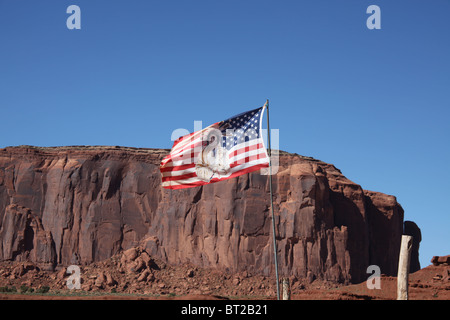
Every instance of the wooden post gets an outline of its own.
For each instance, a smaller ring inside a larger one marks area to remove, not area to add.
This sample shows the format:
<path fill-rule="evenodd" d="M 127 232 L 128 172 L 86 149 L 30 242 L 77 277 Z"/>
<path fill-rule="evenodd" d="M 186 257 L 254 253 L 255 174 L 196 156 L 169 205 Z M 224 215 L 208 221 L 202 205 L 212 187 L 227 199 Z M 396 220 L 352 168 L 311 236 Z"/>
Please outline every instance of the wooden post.
<path fill-rule="evenodd" d="M 411 252 L 412 244 L 412 236 L 402 235 L 402 239 L 401 244 L 399 260 L 397 280 L 397 300 L 408 300 L 408 281 L 410 261 Z"/>
<path fill-rule="evenodd" d="M 282 296 L 282 300 L 290 300 L 290 285 L 289 280 L 288 278 L 284 278 L 282 281 L 282 288 L 283 292 Z"/>

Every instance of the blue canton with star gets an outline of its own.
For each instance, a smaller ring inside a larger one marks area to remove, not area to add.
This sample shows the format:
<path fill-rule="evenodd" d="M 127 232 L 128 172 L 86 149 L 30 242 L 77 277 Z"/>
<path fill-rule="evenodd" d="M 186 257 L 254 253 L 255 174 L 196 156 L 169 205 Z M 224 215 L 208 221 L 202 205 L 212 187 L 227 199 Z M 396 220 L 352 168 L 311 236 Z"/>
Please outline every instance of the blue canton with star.
<path fill-rule="evenodd" d="M 221 131 L 223 136 L 222 141 L 222 147 L 228 150 L 239 144 L 247 141 L 251 141 L 260 137 L 260 125 L 261 113 L 263 108 L 259 108 L 238 115 L 226 120 L 219 122 L 219 128 Z"/>

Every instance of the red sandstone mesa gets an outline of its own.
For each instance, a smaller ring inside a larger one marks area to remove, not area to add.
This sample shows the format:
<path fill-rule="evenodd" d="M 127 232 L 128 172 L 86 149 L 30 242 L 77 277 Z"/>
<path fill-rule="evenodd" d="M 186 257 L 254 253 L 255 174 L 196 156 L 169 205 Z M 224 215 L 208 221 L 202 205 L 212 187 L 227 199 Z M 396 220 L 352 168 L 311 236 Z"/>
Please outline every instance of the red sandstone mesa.
<path fill-rule="evenodd" d="M 0 149 L 0 260 L 32 261 L 48 269 L 61 265 L 78 264 L 83 265 L 106 259 L 117 253 L 140 245 L 152 256 L 171 264 L 192 263 L 200 267 L 211 267 L 232 272 L 245 271 L 267 275 L 274 272 L 272 248 L 268 179 L 257 172 L 214 184 L 184 190 L 167 190 L 160 187 L 159 163 L 169 150 L 114 147 L 72 147 L 40 148 L 24 146 Z M 279 265 L 281 275 L 337 281 L 342 283 L 359 282 L 367 279 L 367 266 L 377 264 L 385 275 L 395 274 L 403 226 L 403 210 L 394 196 L 363 190 L 360 186 L 349 180 L 334 166 L 312 158 L 281 152 L 279 173 L 274 176 L 274 199 L 276 218 Z"/>

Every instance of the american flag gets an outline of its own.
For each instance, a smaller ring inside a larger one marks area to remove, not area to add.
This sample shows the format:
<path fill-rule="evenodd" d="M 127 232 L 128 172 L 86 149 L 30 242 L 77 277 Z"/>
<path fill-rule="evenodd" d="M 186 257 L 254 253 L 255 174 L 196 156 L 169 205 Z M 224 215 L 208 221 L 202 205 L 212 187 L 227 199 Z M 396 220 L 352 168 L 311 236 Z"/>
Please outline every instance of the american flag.
<path fill-rule="evenodd" d="M 181 137 L 175 141 L 170 153 L 161 161 L 160 168 L 162 176 L 162 187 L 169 189 L 179 189 L 199 186 L 232 178 L 269 166 L 269 158 L 262 138 L 262 119 L 266 104 L 263 107 L 245 112 L 223 121 L 217 122 L 202 130 Z"/>

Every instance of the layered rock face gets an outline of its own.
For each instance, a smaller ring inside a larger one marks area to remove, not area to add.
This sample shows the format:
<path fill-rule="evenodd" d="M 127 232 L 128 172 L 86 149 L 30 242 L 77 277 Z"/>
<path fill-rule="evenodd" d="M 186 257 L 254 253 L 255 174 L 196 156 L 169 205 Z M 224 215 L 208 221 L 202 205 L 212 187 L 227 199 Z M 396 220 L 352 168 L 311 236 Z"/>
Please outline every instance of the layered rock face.
<path fill-rule="evenodd" d="M 140 245 L 154 257 L 175 265 L 189 262 L 200 267 L 210 267 L 232 272 L 247 271 L 251 273 L 269 275 L 274 271 L 268 177 L 256 172 L 218 183 L 189 189 L 169 190 L 161 188 L 160 162 L 169 150 L 114 147 L 63 147 L 55 148 L 11 147 L 0 150 L 0 260 L 29 260 L 49 268 L 59 265 L 86 264 L 106 259 L 119 252 Z M 394 197 L 380 193 L 367 191 L 346 178 L 332 165 L 310 158 L 281 152 L 279 159 L 279 171 L 273 178 L 275 215 L 277 234 L 278 259 L 281 276 L 294 276 L 312 279 L 318 278 L 346 283 L 363 281 L 369 276 L 366 272 L 369 265 L 378 265 L 383 273 L 389 275 L 396 274 L 398 257 L 403 226 L 403 210 Z"/>

